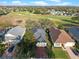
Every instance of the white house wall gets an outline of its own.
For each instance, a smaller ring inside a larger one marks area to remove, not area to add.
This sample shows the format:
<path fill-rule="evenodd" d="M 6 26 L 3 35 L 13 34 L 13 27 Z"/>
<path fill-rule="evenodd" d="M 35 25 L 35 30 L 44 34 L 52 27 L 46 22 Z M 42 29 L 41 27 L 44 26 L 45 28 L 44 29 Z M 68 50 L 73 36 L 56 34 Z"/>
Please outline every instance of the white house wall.
<path fill-rule="evenodd" d="M 11 36 L 5 36 L 5 41 L 12 40 L 16 38 L 17 37 Z"/>
<path fill-rule="evenodd" d="M 61 47 L 61 43 L 54 43 L 54 47 Z"/>
<path fill-rule="evenodd" d="M 75 42 L 68 42 L 64 44 L 64 47 L 73 47 L 75 44 Z"/>

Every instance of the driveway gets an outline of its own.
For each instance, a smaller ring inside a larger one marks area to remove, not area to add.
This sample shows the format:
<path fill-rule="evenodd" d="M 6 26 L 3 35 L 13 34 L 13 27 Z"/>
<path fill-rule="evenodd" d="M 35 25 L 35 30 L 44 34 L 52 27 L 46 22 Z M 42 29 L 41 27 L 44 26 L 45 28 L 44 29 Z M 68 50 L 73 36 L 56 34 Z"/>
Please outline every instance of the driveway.
<path fill-rule="evenodd" d="M 5 50 L 5 53 L 4 53 L 2 58 L 5 59 L 13 59 L 14 53 L 16 47 L 14 46 L 12 46 Z"/>
<path fill-rule="evenodd" d="M 71 49 L 67 47 L 66 50 L 68 53 L 71 59 L 79 59 L 79 57 L 74 54 Z"/>

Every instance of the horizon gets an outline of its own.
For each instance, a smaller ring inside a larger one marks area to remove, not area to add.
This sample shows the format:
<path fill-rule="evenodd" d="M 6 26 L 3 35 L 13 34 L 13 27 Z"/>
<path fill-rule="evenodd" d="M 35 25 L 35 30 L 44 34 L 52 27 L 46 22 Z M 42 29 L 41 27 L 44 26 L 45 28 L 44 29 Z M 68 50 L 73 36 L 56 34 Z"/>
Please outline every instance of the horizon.
<path fill-rule="evenodd" d="M 72 0 L 1 0 L 0 2 L 0 6 L 79 6 L 79 0 L 74 0 L 76 1 Z"/>

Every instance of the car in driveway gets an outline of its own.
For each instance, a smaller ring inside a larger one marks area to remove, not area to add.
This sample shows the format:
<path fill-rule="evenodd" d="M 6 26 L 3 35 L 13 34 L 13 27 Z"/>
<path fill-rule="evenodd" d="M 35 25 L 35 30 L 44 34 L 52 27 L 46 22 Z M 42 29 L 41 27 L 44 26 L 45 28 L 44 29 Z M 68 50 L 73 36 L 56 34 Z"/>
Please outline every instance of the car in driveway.
<path fill-rule="evenodd" d="M 79 51 L 77 49 L 71 48 L 72 52 L 77 56 L 79 56 Z"/>
<path fill-rule="evenodd" d="M 3 56 L 4 59 L 6 58 L 7 59 L 13 59 L 15 50 L 15 45 L 13 45 L 8 48 L 6 50 Z"/>

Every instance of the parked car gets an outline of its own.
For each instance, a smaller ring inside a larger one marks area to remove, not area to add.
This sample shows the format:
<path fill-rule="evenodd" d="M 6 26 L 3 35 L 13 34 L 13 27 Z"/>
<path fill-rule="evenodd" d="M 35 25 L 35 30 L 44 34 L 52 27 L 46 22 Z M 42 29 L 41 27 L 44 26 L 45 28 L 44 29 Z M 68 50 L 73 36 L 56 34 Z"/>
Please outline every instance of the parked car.
<path fill-rule="evenodd" d="M 75 49 L 71 48 L 71 49 L 76 56 L 79 56 L 79 51 Z"/>

